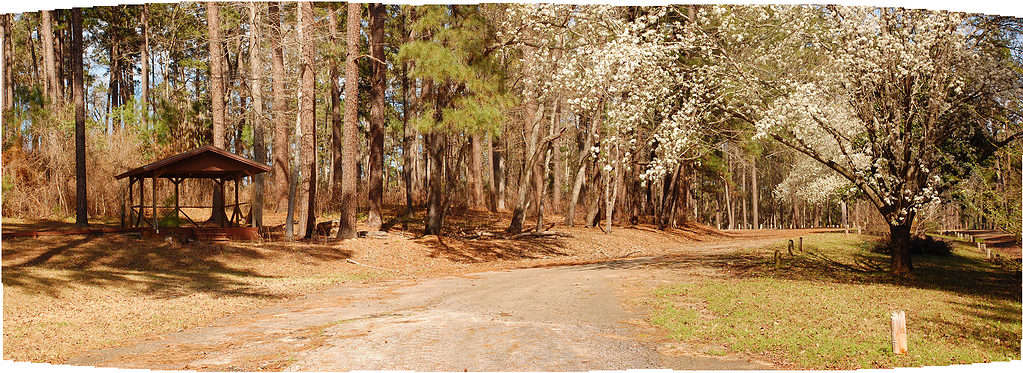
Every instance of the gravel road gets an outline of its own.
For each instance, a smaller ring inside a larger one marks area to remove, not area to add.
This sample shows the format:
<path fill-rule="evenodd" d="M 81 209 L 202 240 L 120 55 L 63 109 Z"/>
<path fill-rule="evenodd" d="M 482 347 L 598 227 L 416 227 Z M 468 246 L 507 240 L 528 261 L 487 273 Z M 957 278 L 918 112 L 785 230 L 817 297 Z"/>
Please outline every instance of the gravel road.
<path fill-rule="evenodd" d="M 562 371 L 659 368 L 684 369 L 770 369 L 771 365 L 739 356 L 711 356 L 687 350 L 647 323 L 649 307 L 636 303 L 658 285 L 681 280 L 688 270 L 700 270 L 693 262 L 716 247 L 759 244 L 749 240 L 713 245 L 695 245 L 683 251 L 693 259 L 682 262 L 661 258 L 637 258 L 597 264 L 521 269 L 412 281 L 399 281 L 360 287 L 341 287 L 293 300 L 281 305 L 233 316 L 211 325 L 155 338 L 135 345 L 88 353 L 71 360 L 69 364 L 153 369 L 319 371 L 370 370 L 466 371 Z"/>

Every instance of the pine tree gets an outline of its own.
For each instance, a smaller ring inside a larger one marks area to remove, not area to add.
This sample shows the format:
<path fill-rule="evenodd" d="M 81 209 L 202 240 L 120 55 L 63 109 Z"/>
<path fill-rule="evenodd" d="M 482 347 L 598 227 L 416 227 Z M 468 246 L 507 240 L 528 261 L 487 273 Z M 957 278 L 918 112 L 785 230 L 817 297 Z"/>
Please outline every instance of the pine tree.
<path fill-rule="evenodd" d="M 358 90 L 359 71 L 356 61 L 359 53 L 359 40 L 361 12 L 361 4 L 348 2 L 346 26 L 346 44 L 347 52 L 345 70 L 345 104 L 343 137 L 342 172 L 341 199 L 338 238 L 343 239 L 355 238 L 356 213 L 357 175 L 356 157 L 358 145 L 357 140 Z"/>

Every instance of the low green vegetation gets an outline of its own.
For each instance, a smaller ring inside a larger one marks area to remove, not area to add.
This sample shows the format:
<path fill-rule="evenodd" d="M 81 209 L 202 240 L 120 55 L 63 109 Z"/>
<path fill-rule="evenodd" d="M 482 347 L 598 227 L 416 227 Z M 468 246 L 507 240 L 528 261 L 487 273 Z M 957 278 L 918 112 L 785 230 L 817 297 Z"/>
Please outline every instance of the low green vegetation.
<path fill-rule="evenodd" d="M 793 255 L 788 254 L 787 242 L 764 248 L 745 250 L 712 262 L 733 275 L 662 287 L 656 291 L 656 309 L 652 322 L 669 330 L 673 338 L 690 344 L 722 345 L 733 352 L 761 355 L 784 366 L 815 369 L 844 369 L 956 364 L 1020 359 L 1021 322 L 1020 283 L 1019 272 L 1009 272 L 1000 266 L 984 261 L 980 255 L 960 246 L 947 256 L 915 256 L 913 277 L 896 278 L 885 272 L 887 257 L 872 250 L 876 242 L 854 235 L 829 234 L 807 237 L 803 252 L 799 252 L 797 242 Z M 909 354 L 894 357 L 890 344 L 890 313 L 895 310 L 906 310 L 908 320 Z M 774 253 L 781 252 L 781 264 L 775 267 Z"/>

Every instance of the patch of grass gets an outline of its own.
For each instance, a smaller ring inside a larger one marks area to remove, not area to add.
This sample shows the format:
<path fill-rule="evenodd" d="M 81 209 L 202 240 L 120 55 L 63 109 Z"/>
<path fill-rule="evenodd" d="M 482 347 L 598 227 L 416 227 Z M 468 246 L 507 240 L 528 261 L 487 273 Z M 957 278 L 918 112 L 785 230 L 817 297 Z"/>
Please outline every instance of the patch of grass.
<path fill-rule="evenodd" d="M 672 337 L 685 342 L 724 345 L 731 351 L 764 355 L 785 365 L 813 369 L 885 368 L 899 366 L 943 365 L 1020 359 L 1021 307 L 1016 276 L 986 262 L 980 261 L 969 252 L 959 251 L 948 257 L 914 257 L 915 273 L 908 279 L 893 278 L 883 265 L 888 258 L 867 250 L 872 243 L 861 237 L 838 235 L 809 236 L 804 243 L 804 253 L 788 256 L 786 242 L 764 248 L 744 250 L 744 268 L 737 276 L 663 287 L 654 294 L 659 300 L 652 322 L 670 331 Z M 890 311 L 906 310 L 908 319 L 909 355 L 892 356 L 889 338 Z M 781 246 L 785 263 L 778 269 L 774 268 L 772 254 Z"/>

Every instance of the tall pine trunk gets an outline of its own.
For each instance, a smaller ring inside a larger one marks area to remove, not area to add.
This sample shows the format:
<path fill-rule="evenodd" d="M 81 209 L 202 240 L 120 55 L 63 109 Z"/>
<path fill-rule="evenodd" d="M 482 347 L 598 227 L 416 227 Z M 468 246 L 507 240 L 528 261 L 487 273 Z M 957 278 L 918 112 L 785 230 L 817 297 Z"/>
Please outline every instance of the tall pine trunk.
<path fill-rule="evenodd" d="M 223 70 L 223 52 L 220 31 L 219 4 L 212 2 L 207 2 L 207 22 L 209 37 L 210 94 L 212 103 L 213 145 L 221 149 L 225 149 L 225 112 Z M 225 211 L 225 198 L 222 187 L 214 187 L 212 212 L 210 220 L 219 226 L 226 223 L 227 219 Z"/>
<path fill-rule="evenodd" d="M 49 105 L 57 105 L 60 101 L 60 91 L 57 73 L 57 63 L 55 51 L 56 46 L 54 41 L 52 15 L 51 11 L 43 10 L 40 14 L 40 26 L 39 33 L 41 34 L 44 62 L 44 68 L 46 75 L 45 86 Z"/>
<path fill-rule="evenodd" d="M 367 220 L 367 229 L 371 231 L 379 231 L 382 225 L 382 205 L 383 187 L 382 178 L 384 165 L 383 160 L 383 155 L 385 116 L 386 66 L 384 52 L 384 23 L 386 15 L 385 5 L 378 3 L 369 3 L 370 50 L 372 69 L 370 99 L 370 104 L 369 163 L 369 183 L 368 187 L 369 209 Z"/>
<path fill-rule="evenodd" d="M 299 169 L 303 174 L 300 181 L 297 200 L 299 212 L 297 216 L 299 226 L 297 234 L 300 237 L 309 238 L 314 234 L 315 222 L 316 179 L 317 173 L 315 144 L 316 140 L 315 111 L 315 41 L 311 27 L 314 19 L 311 3 L 307 1 L 298 3 L 298 32 L 302 55 L 301 78 L 300 116 L 301 136 L 300 140 L 301 162 Z"/>
<path fill-rule="evenodd" d="M 141 98 L 140 103 L 142 115 L 142 123 L 145 129 L 149 129 L 149 75 L 150 75 L 149 60 L 148 4 L 143 4 L 141 18 L 143 43 L 140 55 L 141 73 Z"/>
<path fill-rule="evenodd" d="M 2 14 L 0 18 L 3 24 L 3 51 L 2 55 L 3 75 L 3 98 L 2 96 L 3 103 L 2 108 L 3 112 L 0 116 L 4 120 L 0 125 L 3 129 L 3 140 L 4 144 L 3 149 L 6 149 L 7 144 L 17 140 L 13 138 L 17 128 L 8 124 L 9 114 L 13 107 L 13 103 L 14 97 L 13 92 L 14 88 L 13 75 L 13 70 L 11 66 L 13 49 L 12 44 L 10 39 L 12 35 L 11 28 L 13 26 L 11 22 L 12 15 L 8 14 Z"/>
<path fill-rule="evenodd" d="M 82 17 L 80 8 L 73 8 L 72 13 L 72 45 L 71 50 L 73 75 L 72 92 L 75 109 L 75 149 L 76 171 L 76 225 L 88 225 L 87 193 L 86 164 L 85 102 L 84 102 L 82 29 Z"/>
<path fill-rule="evenodd" d="M 265 163 L 266 151 L 264 141 L 264 125 L 262 91 L 262 61 L 259 29 L 262 24 L 259 9 L 262 5 L 254 2 L 249 4 L 249 14 L 251 26 L 250 49 L 250 77 L 251 81 L 249 87 L 251 92 L 253 113 L 252 118 L 253 155 L 256 162 Z M 253 225 L 257 227 L 262 226 L 262 219 L 264 196 L 264 174 L 258 174 L 253 177 L 253 184 L 251 212 Z"/>
<path fill-rule="evenodd" d="M 338 81 L 340 72 L 340 67 L 337 56 L 330 59 L 330 122 L 332 133 L 332 145 L 331 149 L 332 161 L 332 175 L 330 195 L 332 208 L 339 208 L 341 198 L 342 170 L 342 135 L 343 123 L 341 115 L 340 86 Z M 328 13 L 328 25 L 330 36 L 330 42 L 333 47 L 337 49 L 339 42 L 339 37 L 337 28 L 336 9 L 332 8 Z"/>
<path fill-rule="evenodd" d="M 447 142 L 446 134 L 438 131 L 427 135 L 427 148 L 430 159 L 429 172 L 429 191 L 426 221 L 424 235 L 441 235 L 446 206 L 446 181 L 444 175 L 444 157 L 446 152 Z M 439 122 L 441 111 L 435 111 L 435 116 Z"/>
<path fill-rule="evenodd" d="M 358 150 L 357 135 L 358 85 L 359 73 L 356 61 L 359 54 L 359 42 L 361 11 L 361 4 L 348 2 L 346 26 L 346 47 L 347 51 L 345 77 L 345 102 L 342 159 L 342 177 L 339 226 L 337 237 L 343 239 L 355 238 L 357 185 L 357 160 Z"/>
<path fill-rule="evenodd" d="M 285 68 L 283 58 L 283 24 L 281 20 L 280 10 L 281 4 L 277 2 L 271 2 L 268 7 L 268 19 L 272 46 L 272 84 L 273 96 L 272 103 L 273 109 L 274 127 L 273 152 L 274 204 L 276 212 L 282 212 L 289 202 L 289 191 L 291 183 L 290 162 L 291 164 L 289 136 L 291 132 L 290 121 L 286 119 L 287 103 L 285 88 Z"/>

